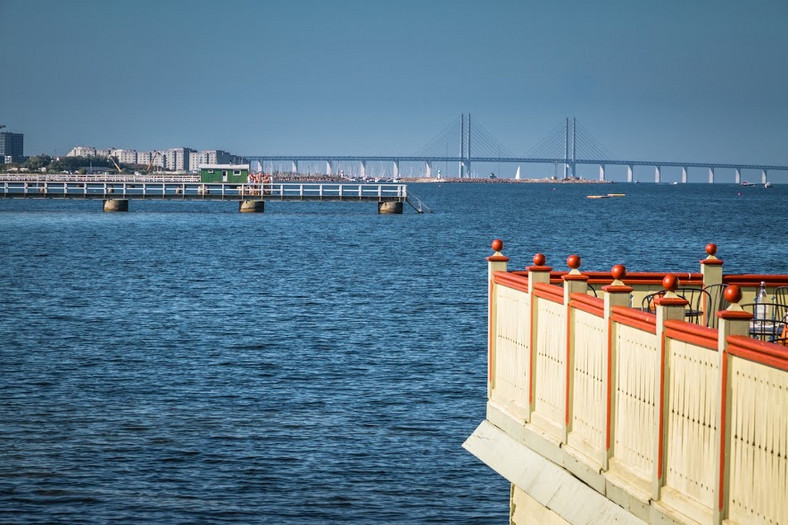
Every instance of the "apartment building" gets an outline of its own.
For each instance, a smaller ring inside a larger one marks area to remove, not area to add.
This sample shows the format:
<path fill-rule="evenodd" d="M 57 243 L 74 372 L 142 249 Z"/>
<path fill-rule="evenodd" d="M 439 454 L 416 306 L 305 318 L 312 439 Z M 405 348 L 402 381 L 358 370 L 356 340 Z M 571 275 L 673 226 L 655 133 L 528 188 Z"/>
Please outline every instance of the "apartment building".
<path fill-rule="evenodd" d="M 0 132 L 0 161 L 6 163 L 22 162 L 24 159 L 24 135 L 20 133 L 4 132 Z"/>

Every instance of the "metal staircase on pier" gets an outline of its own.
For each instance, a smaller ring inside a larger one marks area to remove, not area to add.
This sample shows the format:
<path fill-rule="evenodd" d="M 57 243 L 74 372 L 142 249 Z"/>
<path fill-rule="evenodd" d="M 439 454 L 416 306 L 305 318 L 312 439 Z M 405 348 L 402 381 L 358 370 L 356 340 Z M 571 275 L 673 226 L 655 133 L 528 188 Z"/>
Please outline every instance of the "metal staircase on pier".
<path fill-rule="evenodd" d="M 432 211 L 419 197 L 412 193 L 413 192 L 408 191 L 406 201 L 416 212 L 420 214 L 425 213 L 432 213 Z"/>

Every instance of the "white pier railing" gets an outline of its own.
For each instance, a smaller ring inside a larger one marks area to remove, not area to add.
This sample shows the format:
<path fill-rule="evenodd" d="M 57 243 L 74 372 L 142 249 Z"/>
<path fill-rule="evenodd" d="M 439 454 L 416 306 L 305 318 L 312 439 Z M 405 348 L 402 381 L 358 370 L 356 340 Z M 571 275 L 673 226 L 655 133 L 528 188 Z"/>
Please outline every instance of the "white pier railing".
<path fill-rule="evenodd" d="M 406 184 L 289 183 L 246 184 L 230 183 L 173 182 L 89 181 L 15 180 L 0 180 L 0 189 L 2 198 L 143 199 L 200 200 L 247 200 L 251 199 L 274 200 L 386 201 L 405 202 L 408 197 Z"/>

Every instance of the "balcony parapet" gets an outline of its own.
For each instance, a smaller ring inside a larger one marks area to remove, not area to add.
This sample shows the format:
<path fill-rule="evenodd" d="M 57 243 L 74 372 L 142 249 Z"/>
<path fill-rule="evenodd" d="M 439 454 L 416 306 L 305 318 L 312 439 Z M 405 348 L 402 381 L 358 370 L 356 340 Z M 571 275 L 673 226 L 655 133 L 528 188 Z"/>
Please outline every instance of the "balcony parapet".
<path fill-rule="evenodd" d="M 622 521 L 690 523 L 788 523 L 788 356 L 787 347 L 748 338 L 751 315 L 739 306 L 751 276 L 723 276 L 715 245 L 708 245 L 700 280 L 748 283 L 729 285 L 725 291 L 726 310 L 706 312 L 719 321 L 714 329 L 684 321 L 687 300 L 675 293 L 682 276 L 661 273 L 662 298 L 658 299 L 653 313 L 631 308 L 632 291 L 646 280 L 633 276 L 620 264 L 599 280 L 605 282 L 596 298 L 587 287 L 592 278 L 580 270 L 580 256 L 568 257 L 569 272 L 555 273 L 539 253 L 525 272 L 491 268 L 501 260 L 492 260 L 489 281 L 488 395 L 486 420 L 463 445 L 513 483 L 513 493 L 533 500 L 569 522 L 576 518 L 572 494 L 581 494 L 598 515 L 584 518 L 604 522 L 623 510 Z M 771 284 L 788 283 L 788 275 L 770 277 Z M 494 256 L 504 258 L 500 242 Z M 534 478 L 528 469 L 544 473 Z"/>

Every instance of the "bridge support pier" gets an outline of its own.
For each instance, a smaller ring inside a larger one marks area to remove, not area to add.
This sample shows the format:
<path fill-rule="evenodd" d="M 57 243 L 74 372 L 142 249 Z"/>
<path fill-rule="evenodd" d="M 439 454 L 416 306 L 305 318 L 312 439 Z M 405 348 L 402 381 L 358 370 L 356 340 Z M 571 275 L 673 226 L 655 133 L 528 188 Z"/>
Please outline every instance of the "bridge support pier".
<path fill-rule="evenodd" d="M 242 213 L 264 213 L 264 208 L 265 202 L 261 200 L 244 200 L 239 203 L 239 211 Z"/>
<path fill-rule="evenodd" d="M 378 214 L 403 214 L 403 203 L 395 201 L 383 201 L 378 203 Z"/>
<path fill-rule="evenodd" d="M 126 199 L 105 199 L 103 202 L 103 212 L 127 212 L 129 207 L 129 201 Z"/>

